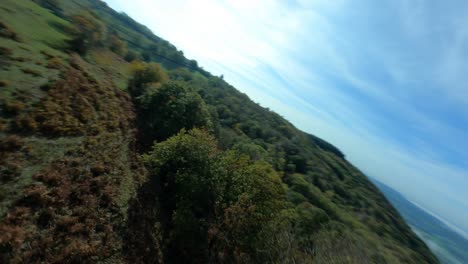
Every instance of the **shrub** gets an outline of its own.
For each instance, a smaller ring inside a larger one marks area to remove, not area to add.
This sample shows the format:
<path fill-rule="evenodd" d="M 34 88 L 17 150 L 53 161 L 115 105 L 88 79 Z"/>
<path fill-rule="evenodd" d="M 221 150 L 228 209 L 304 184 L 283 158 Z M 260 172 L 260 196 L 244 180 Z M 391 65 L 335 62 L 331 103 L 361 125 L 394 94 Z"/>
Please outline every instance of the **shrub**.
<path fill-rule="evenodd" d="M 127 62 L 132 62 L 136 60 L 140 59 L 140 58 L 139 54 L 135 52 L 130 50 L 130 52 L 129 50 L 124 58 Z"/>
<path fill-rule="evenodd" d="M 208 110 L 204 102 L 198 94 L 191 91 L 181 83 L 175 82 L 167 82 L 153 92 L 149 92 L 142 97 L 140 103 L 142 115 L 145 125 L 145 130 L 151 136 L 159 141 L 166 139 L 183 129 L 191 129 L 196 127 L 202 128 L 212 129 L 212 124 Z"/>
<path fill-rule="evenodd" d="M 27 74 L 34 75 L 32 76 L 38 77 L 42 76 L 41 72 L 40 72 L 37 70 L 36 70 L 29 68 L 24 68 L 22 69 L 21 70 L 21 71 Z"/>
<path fill-rule="evenodd" d="M 20 39 L 18 35 L 10 28 L 5 24 L 1 22 L 0 23 L 0 37 L 3 37 L 11 39 L 16 41 L 20 41 Z"/>
<path fill-rule="evenodd" d="M 24 57 L 15 57 L 11 59 L 18 62 L 24 62 L 29 60 Z"/>
<path fill-rule="evenodd" d="M 0 224 L 0 247 L 3 248 L 19 247 L 23 242 L 25 238 L 25 230 L 22 228 L 17 226 L 11 225 Z"/>
<path fill-rule="evenodd" d="M 170 249 L 168 253 L 169 258 L 177 256 L 179 260 L 187 261 L 192 258 L 196 258 L 201 262 L 207 262 L 208 250 L 215 259 L 224 254 L 228 259 L 244 259 L 243 256 L 263 262 L 261 256 L 265 252 L 259 253 L 271 239 L 270 227 L 274 225 L 277 232 L 282 228 L 278 223 L 284 205 L 285 193 L 278 175 L 266 162 L 254 162 L 243 156 L 230 152 L 220 152 L 216 147 L 217 143 L 214 138 L 202 130 L 195 129 L 188 132 L 183 131 L 163 142 L 155 144 L 153 151 L 144 157 L 149 173 L 163 186 L 159 197 L 166 214 L 172 215 L 172 222 L 168 225 Z"/>
<path fill-rule="evenodd" d="M 164 82 L 168 80 L 169 78 L 167 74 L 164 70 L 159 64 L 155 63 L 146 63 L 139 61 L 134 61 L 130 67 L 132 74 L 132 78 L 129 85 L 130 92 L 133 97 L 137 97 L 143 94 L 144 92 L 150 85 Z"/>
<path fill-rule="evenodd" d="M 102 45 L 104 39 L 106 35 L 107 30 L 105 25 L 95 16 L 88 12 L 77 15 L 72 16 L 70 19 L 73 25 L 74 26 L 68 29 L 73 37 L 69 43 L 71 50 L 79 53 L 80 54 L 84 54 L 91 48 L 97 46 Z"/>
<path fill-rule="evenodd" d="M 2 118 L 0 118 L 0 132 L 5 132 L 7 130 L 8 126 L 8 121 Z"/>
<path fill-rule="evenodd" d="M 0 87 L 4 87 L 9 85 L 10 83 L 10 81 L 6 80 L 0 80 Z"/>
<path fill-rule="evenodd" d="M 5 47 L 1 47 L 0 45 L 0 56 L 8 58 L 10 58 L 13 53 L 13 51 L 9 48 Z"/>
<path fill-rule="evenodd" d="M 63 67 L 63 63 L 62 63 L 61 59 L 58 58 L 58 57 L 54 57 L 50 59 L 49 59 L 47 64 L 47 68 L 54 69 L 61 69 Z"/>
<path fill-rule="evenodd" d="M 47 59 L 51 59 L 55 57 L 55 55 L 54 55 L 48 51 L 46 50 L 41 50 L 40 53 L 44 55 Z"/>
<path fill-rule="evenodd" d="M 20 130 L 27 132 L 31 132 L 37 129 L 38 125 L 38 124 L 31 116 L 25 115 L 16 120 L 16 127 Z"/>
<path fill-rule="evenodd" d="M 4 104 L 4 111 L 10 114 L 17 114 L 26 108 L 26 106 L 23 102 L 16 100 L 11 100 L 13 101 L 9 101 Z"/>
<path fill-rule="evenodd" d="M 10 151 L 10 152 L 19 150 L 24 144 L 23 140 L 19 137 L 15 135 L 12 135 L 5 138 L 0 141 L 0 150 L 3 151 Z"/>
<path fill-rule="evenodd" d="M 125 56 L 123 55 L 127 54 L 127 44 L 115 35 L 111 35 L 109 39 L 109 46 L 110 50 L 117 54 L 121 56 Z"/>

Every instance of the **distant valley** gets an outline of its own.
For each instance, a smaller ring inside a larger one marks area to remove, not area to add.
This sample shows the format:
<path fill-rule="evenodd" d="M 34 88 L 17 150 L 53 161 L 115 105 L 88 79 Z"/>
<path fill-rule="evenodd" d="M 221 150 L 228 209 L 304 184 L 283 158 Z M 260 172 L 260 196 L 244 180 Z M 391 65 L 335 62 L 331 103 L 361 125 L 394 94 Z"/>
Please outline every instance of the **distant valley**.
<path fill-rule="evenodd" d="M 453 230 L 440 220 L 408 200 L 400 193 L 388 186 L 372 178 L 370 178 L 378 187 L 396 208 L 418 236 L 425 241 L 432 251 L 439 259 L 442 263 L 453 264 L 459 264 L 468 263 L 468 240 Z"/>

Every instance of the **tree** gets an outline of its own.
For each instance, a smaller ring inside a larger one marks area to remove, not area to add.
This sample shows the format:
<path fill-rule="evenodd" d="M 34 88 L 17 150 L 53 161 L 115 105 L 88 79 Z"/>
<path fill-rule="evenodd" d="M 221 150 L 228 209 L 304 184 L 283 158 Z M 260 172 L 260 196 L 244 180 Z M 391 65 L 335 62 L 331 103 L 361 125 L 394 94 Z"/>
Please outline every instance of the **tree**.
<path fill-rule="evenodd" d="M 283 227 L 278 224 L 284 208 L 285 192 L 279 177 L 269 164 L 261 161 L 255 162 L 235 152 L 223 152 L 217 149 L 217 141 L 204 130 L 195 129 L 188 132 L 184 130 L 175 136 L 154 145 L 153 151 L 143 157 L 150 173 L 162 188 L 159 192 L 159 200 L 165 214 L 169 214 L 171 223 L 166 223 L 169 235 L 167 258 L 176 258 L 180 261 L 200 262 L 204 263 L 210 260 L 219 263 L 222 259 L 253 260 L 261 260 L 263 255 L 271 253 L 267 244 L 273 244 L 270 240 L 273 230 L 276 232 Z M 261 249 L 268 251 L 260 254 Z"/>
<path fill-rule="evenodd" d="M 178 82 L 170 81 L 162 84 L 158 87 L 154 87 L 141 97 L 140 104 L 142 114 L 145 121 L 146 131 L 155 139 L 159 141 L 166 139 L 183 129 L 201 128 L 212 129 L 212 124 L 209 112 L 202 98 L 197 93 L 192 91 L 182 83 Z M 146 78 L 146 75 L 141 78 Z"/>
<path fill-rule="evenodd" d="M 69 30 L 73 37 L 69 43 L 72 50 L 77 52 L 81 54 L 85 54 L 91 47 L 97 46 L 102 44 L 106 36 L 107 32 L 106 26 L 98 19 L 92 14 L 88 12 L 77 15 L 71 16 L 70 19 L 73 25 Z"/>
<path fill-rule="evenodd" d="M 162 83 L 168 80 L 169 78 L 165 71 L 159 64 L 155 63 L 147 63 L 139 61 L 135 61 L 131 64 L 132 78 L 129 84 L 129 89 L 132 96 L 135 97 L 141 96 L 149 86 L 157 86 Z"/>
<path fill-rule="evenodd" d="M 140 55 L 137 53 L 131 50 L 129 50 L 125 56 L 124 59 L 128 62 L 134 62 L 136 60 L 140 59 Z"/>
<path fill-rule="evenodd" d="M 109 46 L 110 50 L 117 54 L 121 56 L 123 56 L 127 54 L 127 44 L 118 37 L 118 36 L 114 34 L 110 36 L 108 42 L 109 40 Z"/>

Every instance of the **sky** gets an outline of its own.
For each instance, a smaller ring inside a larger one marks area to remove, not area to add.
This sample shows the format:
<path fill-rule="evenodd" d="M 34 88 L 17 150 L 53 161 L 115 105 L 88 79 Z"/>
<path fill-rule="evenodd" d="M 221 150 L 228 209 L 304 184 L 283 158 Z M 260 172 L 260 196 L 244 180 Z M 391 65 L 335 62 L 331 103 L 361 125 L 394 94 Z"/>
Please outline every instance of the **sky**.
<path fill-rule="evenodd" d="M 216 75 L 223 75 L 225 80 L 263 106 L 274 110 L 302 130 L 325 139 L 341 149 L 349 160 L 366 174 L 379 180 L 402 193 L 406 197 L 445 222 L 456 231 L 468 238 L 468 15 L 468 2 L 452 0 L 442 1 L 416 0 L 297 0 L 293 1 L 247 0 L 106 0 L 113 9 L 126 13 L 149 28 L 157 35 L 171 42 L 190 59 L 194 59 L 205 69 Z"/>

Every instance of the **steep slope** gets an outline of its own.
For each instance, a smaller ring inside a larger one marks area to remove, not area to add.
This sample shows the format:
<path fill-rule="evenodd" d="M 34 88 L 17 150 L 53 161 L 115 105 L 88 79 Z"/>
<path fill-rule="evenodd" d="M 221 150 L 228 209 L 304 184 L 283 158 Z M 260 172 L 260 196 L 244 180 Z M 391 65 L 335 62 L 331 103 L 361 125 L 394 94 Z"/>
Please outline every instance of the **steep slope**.
<path fill-rule="evenodd" d="M 182 226 L 173 212 L 188 213 L 193 206 L 183 207 L 181 202 L 186 192 L 178 192 L 184 171 L 191 172 L 206 185 L 211 179 L 221 185 L 236 175 L 245 182 L 260 175 L 264 175 L 243 188 L 241 182 L 229 186 L 240 191 L 231 196 L 234 205 L 225 207 L 216 205 L 212 212 L 226 217 L 237 209 L 254 210 L 262 204 L 272 204 L 263 195 L 250 201 L 252 206 L 236 207 L 246 194 L 261 193 L 259 186 L 283 186 L 272 197 L 281 202 L 276 213 L 285 217 L 271 224 L 284 232 L 273 241 L 257 241 L 289 246 L 293 252 L 282 257 L 284 262 L 345 263 L 439 263 L 427 247 L 413 232 L 375 186 L 332 145 L 314 136 L 301 132 L 279 115 L 258 105 L 223 80 L 208 73 L 166 41 L 156 36 L 124 14 L 118 14 L 101 1 L 79 0 L 3 0 L 0 5 L 0 141 L 1 198 L 0 203 L 0 252 L 3 263 L 42 262 L 176 262 L 174 251 L 196 262 L 204 262 L 208 257 L 211 262 L 278 262 L 273 245 L 264 253 L 251 251 L 255 242 L 240 240 L 235 248 L 230 243 L 211 245 L 212 241 L 219 241 L 223 228 L 208 208 L 194 214 L 198 222 L 206 225 L 191 248 L 180 249 L 175 231 Z M 176 190 L 166 190 L 165 174 L 176 177 Z M 207 132 L 192 132 L 175 136 L 180 128 L 203 127 Z M 199 241 L 205 241 L 213 250 L 204 254 L 205 247 Z M 191 182 L 187 192 L 195 192 L 196 182 Z M 159 62 L 166 70 L 153 66 L 149 62 Z M 255 234 L 262 227 L 249 224 Z M 155 139 L 159 142 L 153 151 L 149 152 Z M 139 156 L 145 153 L 146 169 Z M 193 207 L 202 204 L 197 198 Z"/>

